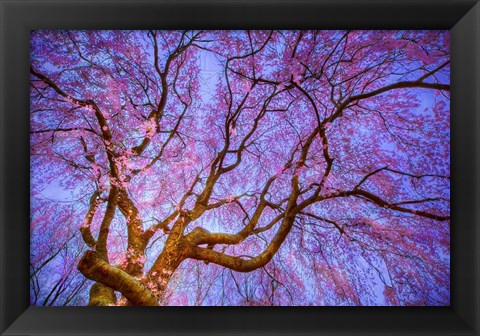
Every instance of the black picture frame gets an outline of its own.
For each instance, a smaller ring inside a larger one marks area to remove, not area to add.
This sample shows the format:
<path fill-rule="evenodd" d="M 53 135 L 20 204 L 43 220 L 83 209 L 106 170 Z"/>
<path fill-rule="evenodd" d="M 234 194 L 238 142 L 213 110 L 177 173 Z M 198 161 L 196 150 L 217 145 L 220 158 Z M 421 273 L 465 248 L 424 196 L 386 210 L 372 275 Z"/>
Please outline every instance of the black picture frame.
<path fill-rule="evenodd" d="M 4 335 L 328 335 L 359 335 L 363 334 L 394 335 L 479 335 L 480 279 L 479 227 L 480 203 L 480 4 L 474 0 L 386 1 L 340 0 L 336 1 L 320 0 L 261 0 L 200 1 L 106 0 L 95 1 L 53 0 L 0 0 L 1 47 L 0 180 L 0 215 L 1 258 L 0 283 L 0 332 Z M 268 29 L 451 29 L 451 76 L 451 162 L 452 190 L 451 279 L 451 307 L 413 307 L 397 308 L 285 307 L 270 308 L 258 307 L 132 307 L 126 308 L 86 307 L 45 308 L 29 306 L 29 95 L 29 31 L 33 29 L 143 29 L 147 28 L 172 29 Z"/>

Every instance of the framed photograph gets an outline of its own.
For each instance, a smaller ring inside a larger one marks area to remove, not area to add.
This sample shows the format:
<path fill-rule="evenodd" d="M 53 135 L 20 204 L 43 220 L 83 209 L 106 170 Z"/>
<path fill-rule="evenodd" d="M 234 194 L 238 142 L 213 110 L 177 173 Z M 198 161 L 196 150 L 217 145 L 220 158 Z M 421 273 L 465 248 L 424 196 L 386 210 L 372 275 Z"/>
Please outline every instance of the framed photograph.
<path fill-rule="evenodd" d="M 0 332 L 4 335 L 267 335 L 380 334 L 479 335 L 479 274 L 480 103 L 480 4 L 476 1 L 304 1 L 67 1 L 1 1 L 1 217 Z"/>

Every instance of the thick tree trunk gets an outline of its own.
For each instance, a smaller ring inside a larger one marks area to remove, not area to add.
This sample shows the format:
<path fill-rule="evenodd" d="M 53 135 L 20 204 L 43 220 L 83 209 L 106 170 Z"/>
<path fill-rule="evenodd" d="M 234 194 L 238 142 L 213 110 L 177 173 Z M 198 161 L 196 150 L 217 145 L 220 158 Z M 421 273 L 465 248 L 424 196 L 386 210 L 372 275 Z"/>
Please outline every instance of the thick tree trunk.
<path fill-rule="evenodd" d="M 147 286 L 124 271 L 109 264 L 104 260 L 94 251 L 89 250 L 84 254 L 77 267 L 82 274 L 89 279 L 99 282 L 103 285 L 121 293 L 134 305 L 157 306 L 158 304 L 158 299 Z M 102 288 L 102 296 L 106 295 Z M 99 295 L 95 291 L 93 296 Z"/>
<path fill-rule="evenodd" d="M 116 296 L 114 290 L 106 286 L 101 283 L 97 282 L 98 283 L 93 284 L 90 291 L 90 295 L 89 306 L 110 306 L 115 305 L 117 301 Z"/>
<path fill-rule="evenodd" d="M 87 251 L 78 264 L 78 268 L 83 275 L 89 279 L 96 281 L 101 284 L 92 286 L 90 301 L 90 305 L 103 305 L 114 304 L 115 291 L 120 292 L 127 301 L 125 305 L 157 305 L 163 301 L 168 284 L 179 265 L 191 254 L 193 246 L 182 234 L 187 221 L 182 217 L 173 228 L 166 242 L 163 250 L 156 260 L 148 273 L 143 276 L 144 254 L 145 242 L 140 240 L 138 244 L 130 244 L 131 248 L 127 254 L 127 266 L 125 270 L 110 265 L 103 256 L 94 251 Z"/>
<path fill-rule="evenodd" d="M 175 240 L 171 239 L 168 239 L 162 252 L 155 262 L 150 271 L 147 273 L 145 278 L 147 285 L 159 299 L 161 303 L 165 297 L 165 293 L 167 286 L 171 279 L 174 272 L 186 258 L 191 248 L 185 238 L 181 237 Z"/>

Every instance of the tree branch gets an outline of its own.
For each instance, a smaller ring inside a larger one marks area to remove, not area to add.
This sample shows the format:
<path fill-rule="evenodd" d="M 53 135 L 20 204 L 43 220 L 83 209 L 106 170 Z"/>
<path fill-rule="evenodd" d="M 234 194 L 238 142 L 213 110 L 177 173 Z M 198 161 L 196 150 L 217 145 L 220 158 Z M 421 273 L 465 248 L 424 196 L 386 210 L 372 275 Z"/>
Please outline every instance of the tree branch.
<path fill-rule="evenodd" d="M 121 293 L 134 305 L 147 306 L 158 306 L 158 301 L 150 290 L 129 274 L 117 268 L 112 266 L 102 259 L 95 251 L 88 250 L 81 259 L 77 268 L 87 278 L 101 283 Z"/>

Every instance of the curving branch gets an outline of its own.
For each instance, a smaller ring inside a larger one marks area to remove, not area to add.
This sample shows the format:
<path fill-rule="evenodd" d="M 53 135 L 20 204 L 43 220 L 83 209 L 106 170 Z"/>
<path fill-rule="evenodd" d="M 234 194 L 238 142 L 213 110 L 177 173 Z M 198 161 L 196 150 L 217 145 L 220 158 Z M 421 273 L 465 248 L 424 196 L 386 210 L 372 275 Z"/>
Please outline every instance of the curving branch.
<path fill-rule="evenodd" d="M 187 257 L 217 264 L 239 272 L 249 272 L 264 266 L 271 260 L 285 240 L 295 221 L 295 214 L 294 210 L 300 193 L 298 186 L 298 176 L 293 176 L 291 180 L 292 189 L 285 212 L 282 223 L 279 227 L 276 233 L 264 251 L 254 258 L 247 260 L 241 258 L 228 255 L 214 250 L 210 248 L 201 248 L 192 244 L 192 245 Z"/>
<path fill-rule="evenodd" d="M 401 212 L 408 213 L 416 215 L 427 218 L 434 219 L 440 221 L 446 221 L 450 219 L 450 216 L 446 216 L 438 215 L 423 211 L 417 210 L 413 210 L 399 206 L 397 205 L 402 203 L 390 203 L 386 201 L 380 197 L 374 194 L 364 190 L 360 189 L 356 189 L 352 191 L 346 192 L 345 191 L 345 195 L 349 196 L 350 195 L 361 198 L 365 199 L 381 207 Z"/>
<path fill-rule="evenodd" d="M 281 226 L 268 246 L 262 253 L 255 257 L 248 260 L 232 256 L 206 248 L 201 248 L 194 245 L 191 249 L 191 253 L 187 256 L 193 259 L 209 262 L 240 272 L 249 272 L 264 266 L 270 261 L 277 252 L 289 233 L 293 225 L 295 218 L 294 216 L 285 216 Z"/>
<path fill-rule="evenodd" d="M 89 279 L 103 284 L 121 293 L 134 305 L 158 306 L 158 301 L 150 290 L 136 279 L 124 271 L 109 264 L 94 251 L 88 250 L 81 259 L 77 267 L 82 274 Z"/>

